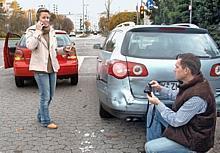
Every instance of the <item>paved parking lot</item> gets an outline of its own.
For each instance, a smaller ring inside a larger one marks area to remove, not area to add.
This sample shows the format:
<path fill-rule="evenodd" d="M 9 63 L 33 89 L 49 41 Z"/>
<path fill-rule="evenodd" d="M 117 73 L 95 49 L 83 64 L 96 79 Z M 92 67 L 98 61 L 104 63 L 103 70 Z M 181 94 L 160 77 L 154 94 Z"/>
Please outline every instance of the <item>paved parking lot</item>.
<path fill-rule="evenodd" d="M 7 70 L 0 68 L 0 153 L 85 153 L 138 153 L 144 150 L 145 136 L 145 127 L 144 122 L 127 122 L 117 119 L 101 120 L 98 114 L 98 108 L 99 104 L 96 92 L 95 77 L 95 57 L 85 57 L 80 70 L 79 82 L 77 86 L 70 86 L 68 80 L 59 80 L 58 83 L 55 98 L 50 108 L 52 118 L 60 127 L 56 130 L 51 130 L 41 127 L 36 120 L 36 115 L 38 104 L 38 91 L 36 85 L 29 81 L 25 88 L 16 88 L 13 76 L 13 70 Z M 215 148 L 209 152 L 216 153 L 220 153 L 220 119 L 218 118 L 216 129 L 216 135 Z"/>
<path fill-rule="evenodd" d="M 30 82 L 25 88 L 21 88 L 19 89 L 15 87 L 12 75 L 12 70 L 1 70 L 0 93 L 1 104 L 0 111 L 0 152 L 5 153 L 53 153 L 79 153 L 83 152 L 100 153 L 120 153 L 125 152 L 136 153 L 143 149 L 145 136 L 144 123 L 142 122 L 127 122 L 116 119 L 103 120 L 99 118 L 98 111 L 98 101 L 95 89 L 95 75 L 91 73 L 89 76 L 87 72 L 81 75 L 77 86 L 73 87 L 65 80 L 58 82 L 55 99 L 51 107 L 51 114 L 54 120 L 60 127 L 56 130 L 49 130 L 40 126 L 36 120 L 36 113 L 38 105 L 38 96 L 37 87 Z"/>

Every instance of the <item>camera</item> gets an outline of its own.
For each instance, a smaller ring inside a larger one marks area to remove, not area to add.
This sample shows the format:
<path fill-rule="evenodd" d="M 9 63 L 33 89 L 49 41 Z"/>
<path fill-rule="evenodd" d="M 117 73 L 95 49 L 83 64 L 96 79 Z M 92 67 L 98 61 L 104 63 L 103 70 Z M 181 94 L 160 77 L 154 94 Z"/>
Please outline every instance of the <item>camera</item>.
<path fill-rule="evenodd" d="M 145 86 L 144 93 L 146 93 L 151 96 L 152 88 L 151 84 L 149 83 Z"/>

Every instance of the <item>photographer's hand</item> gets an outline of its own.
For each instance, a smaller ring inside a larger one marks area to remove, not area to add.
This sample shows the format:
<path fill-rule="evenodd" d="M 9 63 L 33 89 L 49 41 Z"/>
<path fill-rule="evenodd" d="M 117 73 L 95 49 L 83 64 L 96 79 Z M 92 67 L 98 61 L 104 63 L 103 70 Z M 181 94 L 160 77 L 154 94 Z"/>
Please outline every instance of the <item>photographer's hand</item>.
<path fill-rule="evenodd" d="M 155 90 L 161 91 L 162 87 L 157 81 L 153 80 L 150 82 L 152 88 L 157 89 Z"/>
<path fill-rule="evenodd" d="M 150 96 L 148 93 L 147 96 L 147 97 L 150 103 L 153 104 L 157 105 L 161 102 L 160 101 L 153 93 L 152 91 Z"/>

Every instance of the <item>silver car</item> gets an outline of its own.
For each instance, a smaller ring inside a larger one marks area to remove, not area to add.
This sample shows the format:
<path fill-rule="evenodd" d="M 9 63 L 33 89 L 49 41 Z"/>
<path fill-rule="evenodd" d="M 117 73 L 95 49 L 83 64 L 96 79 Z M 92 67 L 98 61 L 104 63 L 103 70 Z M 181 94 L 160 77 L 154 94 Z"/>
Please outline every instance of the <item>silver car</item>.
<path fill-rule="evenodd" d="M 207 78 L 211 85 L 215 93 L 218 111 L 220 113 L 220 50 L 209 34 L 207 30 L 196 27 L 190 27 L 175 25 L 133 25 L 127 26 L 117 27 L 111 31 L 100 50 L 97 60 L 97 91 L 100 103 L 100 114 L 101 118 L 108 118 L 114 116 L 120 118 L 143 117 L 147 108 L 147 98 L 144 89 L 148 82 L 153 79 L 158 81 L 161 84 L 174 90 L 177 90 L 177 82 L 173 73 L 176 57 L 177 55 L 183 53 L 190 52 L 200 57 L 202 65 L 202 72 L 205 78 Z M 168 100 L 167 97 L 163 97 L 158 93 L 154 93 L 167 105 L 171 105 L 172 101 Z M 96 44 L 96 47 L 101 45 Z"/>

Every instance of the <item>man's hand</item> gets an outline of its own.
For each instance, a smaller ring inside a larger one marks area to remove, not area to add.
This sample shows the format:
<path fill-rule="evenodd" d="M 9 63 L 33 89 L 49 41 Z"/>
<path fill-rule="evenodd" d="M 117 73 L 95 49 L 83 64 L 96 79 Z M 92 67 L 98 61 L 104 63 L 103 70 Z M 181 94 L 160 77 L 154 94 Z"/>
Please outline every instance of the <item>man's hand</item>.
<path fill-rule="evenodd" d="M 152 91 L 150 96 L 148 93 L 147 96 L 147 97 L 150 103 L 153 104 L 157 105 L 161 102 L 160 101 L 153 93 Z"/>
<path fill-rule="evenodd" d="M 153 80 L 150 82 L 152 88 L 157 89 L 155 90 L 161 91 L 162 87 L 157 81 Z"/>

